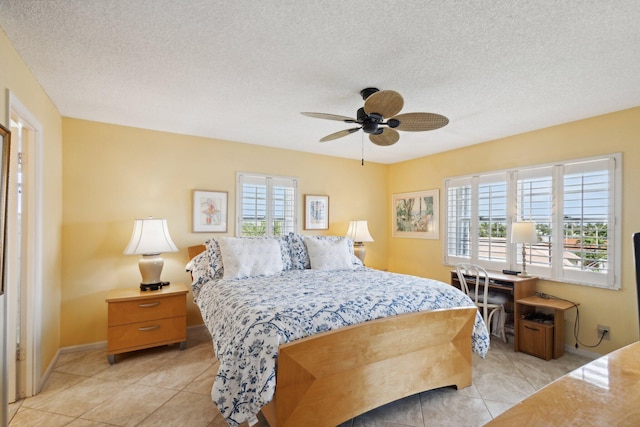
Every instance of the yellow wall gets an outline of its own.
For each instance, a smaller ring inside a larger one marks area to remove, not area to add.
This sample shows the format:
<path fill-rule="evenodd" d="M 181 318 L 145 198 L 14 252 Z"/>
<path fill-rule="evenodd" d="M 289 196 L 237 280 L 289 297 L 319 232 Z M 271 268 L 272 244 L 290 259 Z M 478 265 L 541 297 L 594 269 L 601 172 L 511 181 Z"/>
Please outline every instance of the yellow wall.
<path fill-rule="evenodd" d="M 631 234 L 640 230 L 640 199 L 637 187 L 640 180 L 640 107 L 623 111 L 548 128 L 401 163 L 390 165 L 388 208 L 392 194 L 419 190 L 440 189 L 441 213 L 444 212 L 443 179 L 448 177 L 584 157 L 617 152 L 623 153 L 622 230 L 622 289 L 618 291 L 547 281 L 539 282 L 538 289 L 542 292 L 554 295 L 580 303 L 580 341 L 586 344 L 595 344 L 598 338 L 596 330 L 597 323 L 611 326 L 611 340 L 590 351 L 604 354 L 638 339 L 638 317 Z M 391 238 L 389 229 L 389 269 L 448 281 L 450 266 L 443 265 L 443 241 L 400 238 Z M 575 309 L 566 314 L 571 323 L 566 325 L 565 343 L 574 345 L 573 328 Z"/>
<path fill-rule="evenodd" d="M 630 234 L 640 229 L 639 206 L 633 185 L 640 181 L 640 149 L 636 148 L 640 135 L 640 108 L 624 111 L 545 129 L 389 166 L 335 158 L 244 144 L 151 131 L 72 119 L 62 119 L 55 107 L 17 54 L 4 34 L 0 30 L 0 90 L 10 89 L 44 126 L 44 224 L 43 249 L 42 368 L 46 369 L 59 347 L 97 342 L 106 339 L 106 293 L 113 288 L 135 286 L 139 280 L 137 258 L 121 255 L 131 233 L 133 219 L 150 215 L 168 218 L 171 233 L 181 252 L 165 255 L 164 279 L 176 282 L 190 279 L 183 269 L 187 259 L 186 248 L 218 234 L 191 233 L 191 190 L 196 189 L 229 191 L 229 219 L 235 216 L 235 173 L 239 171 L 296 176 L 300 178 L 300 194 L 325 194 L 330 196 L 330 228 L 321 234 L 344 234 L 350 219 L 367 218 L 376 242 L 368 243 L 367 264 L 372 267 L 432 277 L 447 281 L 449 267 L 443 265 L 442 240 L 391 238 L 390 205 L 391 194 L 427 189 L 441 189 L 444 177 L 621 151 L 624 165 L 622 232 L 623 236 L 622 291 L 612 291 L 553 282 L 540 282 L 539 290 L 581 303 L 581 340 L 588 343 L 596 340 L 595 324 L 611 325 L 611 341 L 606 341 L 595 351 L 603 353 L 639 339 Z M 189 304 L 189 325 L 201 322 L 196 308 Z M 6 102 L 0 104 L 0 123 L 7 125 Z M 568 343 L 574 343 L 570 326 L 565 337 Z M 228 236 L 236 230 L 231 222 Z"/>
<path fill-rule="evenodd" d="M 9 128 L 7 105 L 7 88 L 26 106 L 43 127 L 43 196 L 42 205 L 43 213 L 42 262 L 43 266 L 42 275 L 43 279 L 41 319 L 42 323 L 41 346 L 41 368 L 43 373 L 57 352 L 60 342 L 61 259 L 60 246 L 61 239 L 62 203 L 62 160 L 61 117 L 56 108 L 16 52 L 4 33 L 0 28 L 0 100 L 0 123 Z"/>
<path fill-rule="evenodd" d="M 234 234 L 236 172 L 240 171 L 299 177 L 299 194 L 330 195 L 330 228 L 321 232 L 300 231 L 305 234 L 328 234 L 345 235 L 350 219 L 367 219 L 375 242 L 367 243 L 367 264 L 375 268 L 386 269 L 388 237 L 387 181 L 388 166 L 368 162 L 363 166 L 357 161 L 264 147 L 64 118 L 63 123 L 64 190 L 63 201 L 63 266 L 62 327 L 61 346 L 84 344 L 105 340 L 107 308 L 105 298 L 109 289 L 137 286 L 140 280 L 136 256 L 126 256 L 122 253 L 130 238 L 134 219 L 149 216 L 166 218 L 173 239 L 181 252 L 164 254 L 165 264 L 162 279 L 174 282 L 188 282 L 189 276 L 183 271 L 187 260 L 186 248 L 215 236 Z M 193 189 L 229 191 L 229 233 L 191 233 L 192 193 Z M 189 296 L 188 323 L 192 325 L 202 321 Z M 302 213 L 302 196 L 298 206 Z"/>

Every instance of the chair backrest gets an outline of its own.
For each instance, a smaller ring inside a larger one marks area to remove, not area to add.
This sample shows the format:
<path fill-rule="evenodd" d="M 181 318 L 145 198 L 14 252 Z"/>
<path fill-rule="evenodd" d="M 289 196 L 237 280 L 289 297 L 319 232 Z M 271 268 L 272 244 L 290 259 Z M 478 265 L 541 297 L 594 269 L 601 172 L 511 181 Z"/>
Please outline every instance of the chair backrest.
<path fill-rule="evenodd" d="M 473 297 L 474 302 L 477 304 L 481 301 L 488 301 L 489 281 L 489 277 L 487 271 L 481 266 L 473 264 L 458 264 L 456 267 L 457 276 L 461 285 L 461 290 L 469 296 Z M 484 298 L 479 298 L 479 290 L 481 290 Z M 468 287 L 471 283 L 473 286 L 473 291 Z"/>

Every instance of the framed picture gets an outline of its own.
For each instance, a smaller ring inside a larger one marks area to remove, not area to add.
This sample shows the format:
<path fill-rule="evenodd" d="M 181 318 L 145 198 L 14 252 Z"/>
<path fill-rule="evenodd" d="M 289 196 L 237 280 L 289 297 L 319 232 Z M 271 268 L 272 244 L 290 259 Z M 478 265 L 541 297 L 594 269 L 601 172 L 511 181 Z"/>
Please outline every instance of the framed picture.
<path fill-rule="evenodd" d="M 193 232 L 227 232 L 228 196 L 228 192 L 200 190 L 193 190 Z"/>
<path fill-rule="evenodd" d="M 10 130 L 1 125 L 0 126 L 0 211 L 0 295 L 4 294 L 5 285 L 4 280 L 4 265 L 5 235 L 4 237 L 6 219 L 8 187 L 10 136 Z"/>
<path fill-rule="evenodd" d="M 392 237 L 401 237 L 431 239 L 439 239 L 439 190 L 429 190 L 416 192 L 396 194 L 392 194 Z"/>
<path fill-rule="evenodd" d="M 329 228 L 329 196 L 313 195 L 304 195 L 304 230 L 323 230 Z"/>

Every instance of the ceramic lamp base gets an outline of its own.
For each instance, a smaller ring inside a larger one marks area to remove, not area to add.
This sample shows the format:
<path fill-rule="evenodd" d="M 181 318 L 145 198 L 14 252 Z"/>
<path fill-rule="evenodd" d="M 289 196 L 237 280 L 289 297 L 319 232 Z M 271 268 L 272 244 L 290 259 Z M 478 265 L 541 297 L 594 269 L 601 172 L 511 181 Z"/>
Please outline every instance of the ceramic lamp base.
<path fill-rule="evenodd" d="M 364 265 L 366 254 L 366 250 L 364 246 L 364 243 L 360 242 L 354 242 L 354 255 L 360 259 L 363 264 Z"/>
<path fill-rule="evenodd" d="M 164 263 L 163 259 L 161 258 L 159 254 L 149 254 L 147 255 L 143 255 L 139 262 L 139 268 L 142 278 L 141 285 L 156 285 L 161 283 L 160 278 Z"/>

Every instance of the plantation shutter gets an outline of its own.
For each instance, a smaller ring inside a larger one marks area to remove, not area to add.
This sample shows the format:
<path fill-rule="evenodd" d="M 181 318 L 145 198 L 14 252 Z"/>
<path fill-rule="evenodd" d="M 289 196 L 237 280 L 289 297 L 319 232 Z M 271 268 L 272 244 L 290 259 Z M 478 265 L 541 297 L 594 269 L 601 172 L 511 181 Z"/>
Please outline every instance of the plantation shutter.
<path fill-rule="evenodd" d="M 570 281 L 586 281 L 603 285 L 612 286 L 614 282 L 614 269 L 611 262 L 614 258 L 615 245 L 611 244 L 615 227 L 614 207 L 615 181 L 613 174 L 616 166 L 615 159 L 600 159 L 592 161 L 569 164 L 565 165 L 563 171 L 562 223 L 563 237 L 563 279 Z"/>
<path fill-rule="evenodd" d="M 472 249 L 471 227 L 472 211 L 472 190 L 470 177 L 462 179 L 451 179 L 445 181 L 445 191 L 447 196 L 446 209 L 446 215 L 447 221 L 445 231 L 446 234 L 445 239 L 446 244 L 445 257 L 445 263 L 452 264 L 464 262 L 469 262 L 473 254 Z"/>
<path fill-rule="evenodd" d="M 281 177 L 261 175 L 255 175 L 239 173 L 238 180 L 237 225 L 236 236 L 278 236 L 287 234 L 295 231 L 297 222 L 296 208 L 297 188 L 297 179 L 290 177 Z"/>

